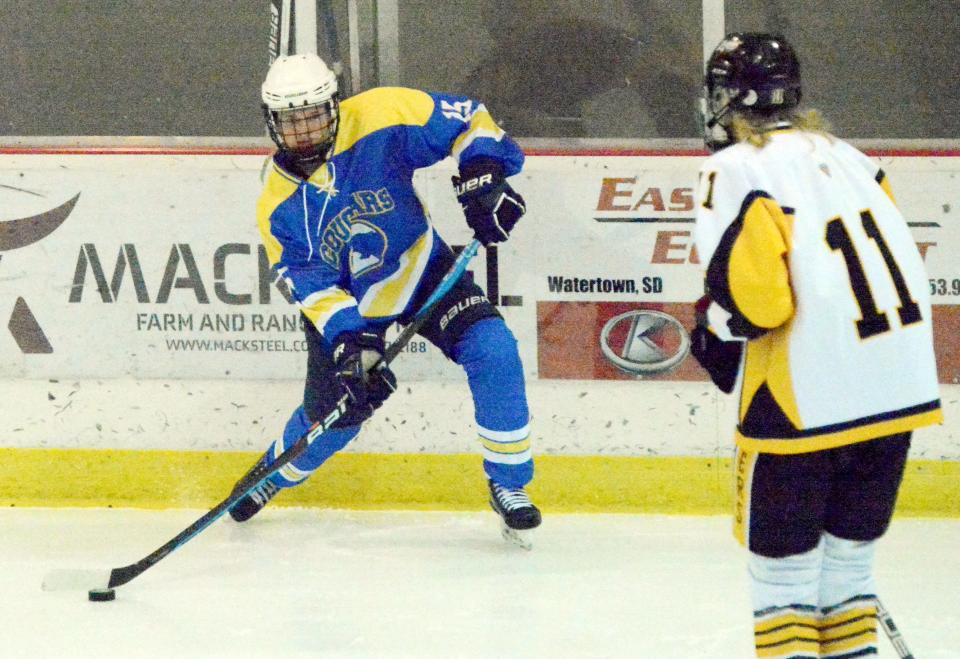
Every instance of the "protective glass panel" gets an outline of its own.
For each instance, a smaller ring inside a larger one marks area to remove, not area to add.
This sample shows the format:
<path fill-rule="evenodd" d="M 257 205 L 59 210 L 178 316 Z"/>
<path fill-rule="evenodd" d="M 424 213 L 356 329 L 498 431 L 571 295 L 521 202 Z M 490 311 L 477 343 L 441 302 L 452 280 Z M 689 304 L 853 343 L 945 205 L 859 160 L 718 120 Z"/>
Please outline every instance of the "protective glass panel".
<path fill-rule="evenodd" d="M 803 105 L 821 110 L 839 136 L 851 138 L 955 138 L 960 132 L 960 50 L 956 49 L 960 33 L 960 16 L 956 2 L 903 2 L 899 0 L 877 0 L 867 3 L 818 0 L 800 3 L 783 0 L 728 0 L 726 4 L 726 30 L 781 32 L 794 46 L 800 59 L 804 93 Z"/>
<path fill-rule="evenodd" d="M 697 133 L 693 103 L 700 86 L 702 49 L 700 0 L 606 0 L 597 3 L 578 0 L 444 0 L 403 0 L 399 5 L 400 83 L 429 90 L 465 93 L 485 103 L 495 117 L 512 135 L 528 137 L 627 137 L 632 138 L 695 137 Z"/>
<path fill-rule="evenodd" d="M 74 0 L 2 0 L 0 10 L 0 131 L 11 136 L 264 136 L 264 126 L 260 103 L 260 86 L 268 68 L 270 32 L 270 3 L 263 0 L 154 0 L 150 2 L 78 2 Z M 317 0 L 317 51 L 333 66 L 343 60 L 341 83 L 350 90 L 347 0 Z"/>
<path fill-rule="evenodd" d="M 387 81 L 430 90 L 466 93 L 484 101 L 505 128 L 520 137 L 698 138 L 693 109 L 701 78 L 702 40 L 700 0 L 397 0 L 395 33 L 385 34 L 383 5 L 374 0 L 317 0 L 318 51 L 331 63 L 341 62 L 344 95 Z M 5 0 L 0 5 L 0 128 L 6 135 L 49 135 L 264 136 L 258 88 L 268 65 L 269 3 L 258 0 L 160 0 L 135 3 Z M 960 133 L 960 49 L 960 20 L 954 3 L 879 0 L 869 3 L 769 0 L 726 0 L 725 29 L 782 31 L 796 46 L 803 70 L 805 105 L 820 109 L 841 136 L 852 138 L 953 138 Z M 378 34 L 400 61 L 377 64 Z M 351 78 L 351 62 L 359 67 L 356 83 Z M 349 7 L 355 10 L 352 42 Z M 399 78 L 383 80 L 387 68 Z"/>

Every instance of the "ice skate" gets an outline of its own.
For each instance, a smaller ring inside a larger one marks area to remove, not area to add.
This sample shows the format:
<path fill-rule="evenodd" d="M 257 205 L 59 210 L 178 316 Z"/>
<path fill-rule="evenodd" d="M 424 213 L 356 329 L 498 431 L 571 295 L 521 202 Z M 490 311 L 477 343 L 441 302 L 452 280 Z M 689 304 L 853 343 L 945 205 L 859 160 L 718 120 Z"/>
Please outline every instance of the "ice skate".
<path fill-rule="evenodd" d="M 490 504 L 494 511 L 500 516 L 502 525 L 501 530 L 504 539 L 528 550 L 532 549 L 532 531 L 541 524 L 541 514 L 538 508 L 530 501 L 529 497 L 523 488 L 509 489 L 490 480 L 489 484 L 490 494 Z"/>
<path fill-rule="evenodd" d="M 230 516 L 237 522 L 245 522 L 262 510 L 267 504 L 281 489 L 268 479 L 254 488 L 238 501 L 229 511 Z M 268 470 L 263 457 L 236 483 L 233 493 L 237 491 L 241 483 L 245 482 L 251 474 L 257 473 L 262 477 Z"/>

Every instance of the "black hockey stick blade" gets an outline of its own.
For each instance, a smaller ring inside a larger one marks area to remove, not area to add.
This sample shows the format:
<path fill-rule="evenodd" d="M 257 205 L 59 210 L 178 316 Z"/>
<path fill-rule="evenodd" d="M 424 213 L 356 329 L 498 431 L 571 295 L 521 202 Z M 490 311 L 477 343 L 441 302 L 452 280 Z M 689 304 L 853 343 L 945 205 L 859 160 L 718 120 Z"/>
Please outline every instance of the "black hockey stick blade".
<path fill-rule="evenodd" d="M 50 571 L 42 580 L 42 590 L 88 590 L 114 588 L 128 583 L 204 530 L 228 511 L 243 497 L 278 471 L 304 453 L 312 442 L 335 423 L 347 410 L 350 400 L 345 394 L 333 410 L 321 421 L 316 422 L 310 429 L 271 463 L 269 471 L 258 478 L 251 473 L 237 485 L 229 496 L 169 541 L 147 556 L 132 564 L 110 570 L 65 569 Z M 382 368 L 392 362 L 427 319 L 432 309 L 462 275 L 470 261 L 479 249 L 479 241 L 473 240 L 460 254 L 413 319 L 390 345 L 383 356 L 372 368 Z"/>
<path fill-rule="evenodd" d="M 230 495 L 201 517 L 162 546 L 136 563 L 110 570 L 75 570 L 65 569 L 52 571 L 43 577 L 42 590 L 84 590 L 114 588 L 128 583 L 194 537 L 232 508 L 239 500 L 281 468 L 301 455 L 313 441 L 341 417 L 347 408 L 349 398 L 345 396 L 338 401 L 336 408 L 321 421 L 316 423 L 272 464 L 269 472 L 260 477 L 249 474 L 246 482 L 241 482 Z"/>

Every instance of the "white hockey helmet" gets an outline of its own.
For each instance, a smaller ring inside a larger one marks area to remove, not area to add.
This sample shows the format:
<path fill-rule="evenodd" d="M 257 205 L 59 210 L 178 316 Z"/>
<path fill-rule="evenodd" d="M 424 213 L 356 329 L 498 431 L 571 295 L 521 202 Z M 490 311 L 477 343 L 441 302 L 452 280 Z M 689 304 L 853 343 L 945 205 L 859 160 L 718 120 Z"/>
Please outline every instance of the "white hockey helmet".
<path fill-rule="evenodd" d="M 296 54 L 278 57 L 271 66 L 261 88 L 261 96 L 265 118 L 271 137 L 281 150 L 291 152 L 301 159 L 311 159 L 326 158 L 335 140 L 338 121 L 339 99 L 337 77 L 316 54 Z"/>

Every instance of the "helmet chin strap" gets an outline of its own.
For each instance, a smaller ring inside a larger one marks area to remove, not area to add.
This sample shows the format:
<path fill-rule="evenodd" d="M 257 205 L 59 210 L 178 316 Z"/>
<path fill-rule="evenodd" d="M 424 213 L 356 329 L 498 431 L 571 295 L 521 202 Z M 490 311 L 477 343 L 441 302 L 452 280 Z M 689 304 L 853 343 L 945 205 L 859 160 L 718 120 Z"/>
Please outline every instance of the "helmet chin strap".
<path fill-rule="evenodd" d="M 298 169 L 298 173 L 308 178 L 328 160 L 333 148 L 332 144 L 325 152 L 315 151 L 309 154 L 303 155 L 294 150 L 288 149 L 283 150 L 290 155 L 291 165 Z"/>
<path fill-rule="evenodd" d="M 720 120 L 730 113 L 731 107 L 728 102 L 717 114 L 712 114 L 706 124 L 707 129 L 711 129 L 715 126 L 720 123 Z"/>

